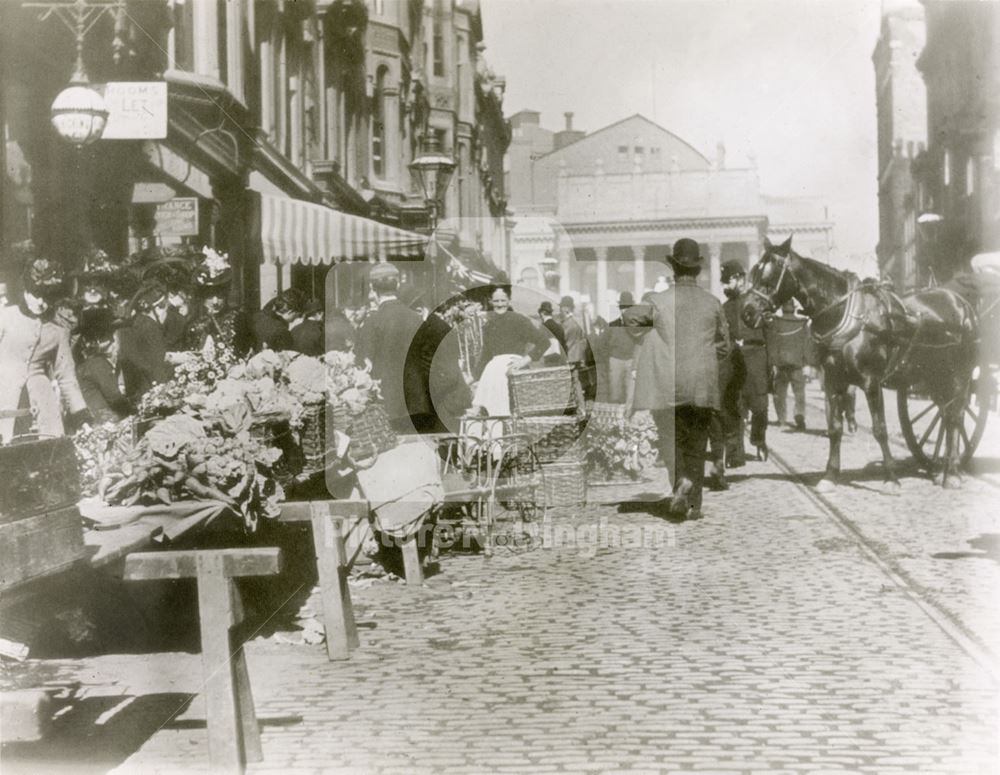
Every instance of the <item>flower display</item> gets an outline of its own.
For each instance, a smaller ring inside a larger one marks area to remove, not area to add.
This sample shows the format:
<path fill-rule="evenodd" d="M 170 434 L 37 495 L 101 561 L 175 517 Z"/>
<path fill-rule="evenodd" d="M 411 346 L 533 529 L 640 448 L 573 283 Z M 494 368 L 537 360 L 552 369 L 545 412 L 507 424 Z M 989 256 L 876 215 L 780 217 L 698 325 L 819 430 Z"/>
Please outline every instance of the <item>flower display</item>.
<path fill-rule="evenodd" d="M 657 429 L 649 411 L 638 411 L 630 418 L 626 418 L 623 411 L 609 413 L 595 413 L 590 420 L 584 437 L 586 442 L 586 461 L 589 475 L 596 475 L 596 478 L 611 479 L 623 477 L 637 480 L 643 471 L 655 464 L 658 453 L 656 447 Z"/>
<path fill-rule="evenodd" d="M 203 351 L 172 353 L 171 358 L 174 364 L 174 376 L 169 381 L 155 385 L 141 398 L 139 405 L 140 414 L 147 417 L 164 416 L 180 411 L 187 402 L 188 396 L 199 395 L 207 395 L 213 391 L 217 382 L 227 376 L 229 369 L 238 361 L 231 349 L 208 341 Z"/>
<path fill-rule="evenodd" d="M 105 458 L 95 495 L 111 505 L 168 503 L 189 497 L 217 500 L 227 504 L 242 515 L 246 529 L 251 532 L 257 529 L 260 519 L 278 516 L 283 490 L 271 474 L 271 469 L 281 457 L 281 451 L 252 437 L 245 429 L 234 433 L 207 426 L 195 416 L 179 413 L 156 423 L 134 448 L 112 454 Z M 89 445 L 80 444 L 78 454 L 88 455 Z"/>
<path fill-rule="evenodd" d="M 359 415 L 370 403 L 382 399 L 378 381 L 372 378 L 370 373 L 371 365 L 367 363 L 363 368 L 357 365 L 351 353 L 331 351 L 323 355 L 323 362 L 326 368 L 326 393 L 332 405 L 344 404 L 351 415 Z"/>
<path fill-rule="evenodd" d="M 91 426 L 77 432 L 73 437 L 73 441 L 80 474 L 82 492 L 90 494 L 96 493 L 98 484 L 107 473 L 114 469 L 118 463 L 132 448 L 133 433 L 131 420 L 127 419 L 117 422 Z"/>

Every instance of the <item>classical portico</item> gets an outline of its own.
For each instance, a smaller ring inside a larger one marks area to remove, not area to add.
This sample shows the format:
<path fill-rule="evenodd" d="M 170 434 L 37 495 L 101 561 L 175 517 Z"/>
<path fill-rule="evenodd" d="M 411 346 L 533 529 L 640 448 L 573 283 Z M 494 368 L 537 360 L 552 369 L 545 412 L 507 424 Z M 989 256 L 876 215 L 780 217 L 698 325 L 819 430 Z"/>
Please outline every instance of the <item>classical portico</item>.
<path fill-rule="evenodd" d="M 597 224 L 562 224 L 564 230 L 555 249 L 559 262 L 561 293 L 575 292 L 588 297 L 594 303 L 597 314 L 616 316 L 615 306 L 619 292 L 629 290 L 638 300 L 644 292 L 653 288 L 660 277 L 671 278 L 671 272 L 666 260 L 674 242 L 682 237 L 689 237 L 700 243 L 706 262 L 698 283 L 721 298 L 720 265 L 733 258 L 748 267 L 759 256 L 762 230 L 766 228 L 766 218 L 759 216 L 745 219 L 706 219 L 648 222 L 633 221 Z"/>

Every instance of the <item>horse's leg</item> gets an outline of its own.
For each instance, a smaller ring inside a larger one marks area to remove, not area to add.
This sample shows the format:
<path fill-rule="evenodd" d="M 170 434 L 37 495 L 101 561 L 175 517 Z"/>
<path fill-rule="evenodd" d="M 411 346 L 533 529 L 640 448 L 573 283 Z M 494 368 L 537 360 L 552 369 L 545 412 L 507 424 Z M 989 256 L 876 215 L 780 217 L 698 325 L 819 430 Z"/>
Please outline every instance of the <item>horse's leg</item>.
<path fill-rule="evenodd" d="M 884 400 L 881 385 L 875 380 L 871 380 L 865 388 L 865 393 L 872 420 L 872 429 L 873 435 L 880 447 L 883 458 L 885 483 L 891 484 L 894 488 L 899 488 L 899 482 L 895 472 L 895 467 L 889 446 L 885 415 Z"/>
<path fill-rule="evenodd" d="M 961 414 L 964 410 L 964 405 L 961 401 L 953 399 L 946 407 L 943 412 L 942 421 L 946 422 L 945 451 L 941 482 L 942 487 L 948 489 L 956 489 L 962 486 L 962 477 L 959 471 L 958 448 L 958 427 L 962 419 Z M 955 395 L 962 395 L 960 392 Z"/>
<path fill-rule="evenodd" d="M 829 446 L 827 466 L 823 476 L 817 486 L 817 490 L 821 492 L 832 491 L 836 486 L 840 472 L 840 446 L 843 433 L 843 411 L 845 395 L 842 388 L 831 385 L 830 380 L 826 380 L 825 388 L 826 406 Z"/>

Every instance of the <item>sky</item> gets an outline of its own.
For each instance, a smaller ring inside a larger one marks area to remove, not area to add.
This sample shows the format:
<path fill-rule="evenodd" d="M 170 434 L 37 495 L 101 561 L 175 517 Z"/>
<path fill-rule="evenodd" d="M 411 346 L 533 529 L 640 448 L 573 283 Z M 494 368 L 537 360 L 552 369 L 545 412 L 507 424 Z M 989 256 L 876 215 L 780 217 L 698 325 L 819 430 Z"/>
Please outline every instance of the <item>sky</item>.
<path fill-rule="evenodd" d="M 714 159 L 717 142 L 725 143 L 727 167 L 744 166 L 751 154 L 756 157 L 763 194 L 778 196 L 818 196 L 828 203 L 835 226 L 835 251 L 843 256 L 873 253 L 878 239 L 876 128 L 874 71 L 871 56 L 879 34 L 880 0 L 481 0 L 486 59 L 492 69 L 507 80 L 505 111 L 509 116 L 523 109 L 541 110 L 543 127 L 562 130 L 564 111 L 574 111 L 574 128 L 590 132 L 636 113 L 646 115 Z"/>

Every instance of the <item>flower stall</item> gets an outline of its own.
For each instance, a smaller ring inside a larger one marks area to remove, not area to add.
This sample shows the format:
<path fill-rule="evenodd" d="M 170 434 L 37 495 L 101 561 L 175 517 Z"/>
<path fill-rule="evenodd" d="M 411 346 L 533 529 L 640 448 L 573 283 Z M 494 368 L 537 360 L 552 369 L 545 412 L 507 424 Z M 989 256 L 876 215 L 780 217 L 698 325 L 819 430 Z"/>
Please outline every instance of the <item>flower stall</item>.
<path fill-rule="evenodd" d="M 379 387 L 366 366 L 358 366 L 350 353 L 330 352 L 319 358 L 292 352 L 265 351 L 241 360 L 229 350 L 210 343 L 200 352 L 171 354 L 176 371 L 172 380 L 155 386 L 143 397 L 137 418 L 80 431 L 74 439 L 80 468 L 84 472 L 83 495 L 111 506 L 170 504 L 180 501 L 209 500 L 223 503 L 242 517 L 244 530 L 256 533 L 262 521 L 278 516 L 287 486 L 333 469 L 345 475 L 396 444 L 381 406 Z"/>

